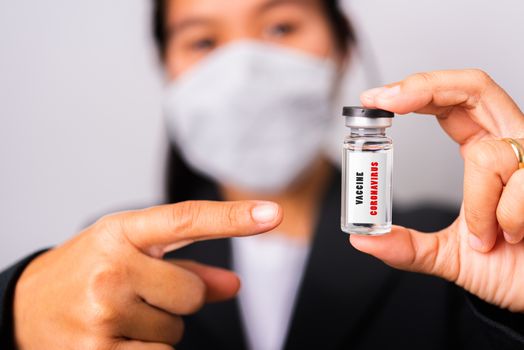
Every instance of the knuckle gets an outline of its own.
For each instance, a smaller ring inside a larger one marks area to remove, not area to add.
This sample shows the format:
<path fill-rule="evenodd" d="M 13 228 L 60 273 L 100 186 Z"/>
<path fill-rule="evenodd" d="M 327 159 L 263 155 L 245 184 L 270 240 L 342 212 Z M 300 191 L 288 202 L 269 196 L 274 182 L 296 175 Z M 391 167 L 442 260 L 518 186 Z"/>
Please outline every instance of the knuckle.
<path fill-rule="evenodd" d="M 416 79 L 420 80 L 426 83 L 430 83 L 430 82 L 434 81 L 435 77 L 435 73 L 433 72 L 420 72 L 416 74 L 415 75 Z"/>
<path fill-rule="evenodd" d="M 115 214 L 109 214 L 102 217 L 96 222 L 94 226 L 96 231 L 101 232 L 106 232 L 111 233 L 120 232 L 122 228 L 122 220 L 119 215 Z"/>
<path fill-rule="evenodd" d="M 190 292 L 185 301 L 183 307 L 182 314 L 191 314 L 196 312 L 201 309 L 204 305 L 206 297 L 206 287 L 204 283 L 200 278 L 195 275 L 191 274 L 192 275 L 190 284 L 191 284 Z"/>
<path fill-rule="evenodd" d="M 468 227 L 472 233 L 478 234 L 479 233 L 478 224 L 480 222 L 485 218 L 485 213 L 484 213 L 479 210 L 475 208 L 466 208 L 466 218 L 468 226 Z"/>
<path fill-rule="evenodd" d="M 496 215 L 499 223 L 503 230 L 508 232 L 513 233 L 518 230 L 519 224 L 515 221 L 513 211 L 508 205 L 500 204 L 497 208 Z"/>
<path fill-rule="evenodd" d="M 482 210 L 482 208 L 473 207 L 469 207 L 465 205 L 465 217 L 467 225 L 469 231 L 477 236 L 482 239 L 487 239 L 491 233 L 493 228 L 493 222 L 486 212 Z M 495 218 L 492 219 L 495 220 Z"/>
<path fill-rule="evenodd" d="M 480 69 L 470 69 L 466 71 L 473 77 L 473 78 L 477 83 L 478 85 L 483 86 L 489 85 L 493 83 L 493 80 L 488 73 Z"/>
<path fill-rule="evenodd" d="M 464 106 L 470 108 L 476 108 L 479 104 L 485 93 L 490 87 L 496 85 L 493 79 L 484 71 L 480 69 L 469 69 L 465 70 L 466 76 L 471 85 L 475 88 L 473 90 L 470 94 L 469 99 L 465 102 Z"/>
<path fill-rule="evenodd" d="M 412 83 L 418 85 L 422 84 L 425 85 L 431 84 L 434 81 L 435 77 L 435 73 L 433 72 L 420 72 L 411 75 L 406 79 L 406 83 L 408 84 Z"/>
<path fill-rule="evenodd" d="M 88 311 L 86 314 L 87 321 L 93 325 L 102 325 L 111 324 L 115 322 L 120 318 L 120 314 L 112 297 L 116 292 L 125 282 L 127 278 L 127 274 L 123 268 L 109 262 L 105 262 L 98 265 L 88 279 L 86 289 L 88 304 Z"/>
<path fill-rule="evenodd" d="M 90 302 L 90 310 L 86 314 L 85 319 L 87 324 L 92 327 L 100 327 L 111 326 L 117 324 L 121 318 L 120 312 L 111 303 L 103 302 L 98 300 Z"/>
<path fill-rule="evenodd" d="M 188 232 L 193 230 L 196 222 L 200 219 L 201 215 L 201 211 L 200 206 L 197 201 L 187 201 L 179 203 L 172 206 L 170 211 L 168 213 L 168 220 L 170 227 L 184 232 Z"/>
<path fill-rule="evenodd" d="M 227 218 L 227 224 L 232 227 L 238 226 L 241 224 L 241 220 L 239 218 L 240 210 L 238 205 L 234 203 L 229 204 L 225 209 L 226 212 L 224 216 Z"/>
<path fill-rule="evenodd" d="M 487 141 L 479 141 L 474 143 L 467 148 L 466 154 L 466 158 L 479 168 L 486 169 L 493 169 L 494 162 L 498 161 L 497 160 L 497 149 L 493 142 Z"/>
<path fill-rule="evenodd" d="M 457 239 L 454 237 L 436 235 L 435 240 L 435 245 L 433 251 L 436 252 L 431 260 L 431 267 L 430 271 L 441 276 L 445 276 L 445 278 L 451 281 L 456 281 L 459 274 L 459 270 L 457 262 L 459 252 L 456 245 L 451 240 Z"/>
<path fill-rule="evenodd" d="M 119 285 L 125 281 L 127 277 L 127 273 L 126 268 L 124 265 L 114 262 L 106 260 L 97 264 L 99 265 L 94 268 L 89 281 L 89 286 L 94 290 L 102 291 L 110 289 L 114 289 L 115 286 Z"/>

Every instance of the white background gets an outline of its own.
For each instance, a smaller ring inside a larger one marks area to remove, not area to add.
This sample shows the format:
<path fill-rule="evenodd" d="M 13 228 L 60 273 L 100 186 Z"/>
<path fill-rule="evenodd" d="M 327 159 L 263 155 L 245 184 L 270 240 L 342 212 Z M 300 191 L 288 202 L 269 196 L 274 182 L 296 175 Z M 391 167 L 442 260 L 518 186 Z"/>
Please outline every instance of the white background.
<path fill-rule="evenodd" d="M 39 248 L 57 244 L 70 237 L 99 215 L 115 209 L 149 205 L 162 200 L 163 168 L 166 148 L 160 106 L 163 83 L 149 35 L 149 2 L 145 0 L 95 0 L 85 1 L 63 0 L 0 0 L 0 268 Z M 524 21 L 524 2 L 516 0 L 481 1 L 477 0 L 351 0 L 349 6 L 367 47 L 372 48 L 383 82 L 396 81 L 413 72 L 437 69 L 477 67 L 487 71 L 524 107 L 524 75 L 522 70 Z M 462 167 L 457 147 L 449 141 L 431 117 L 409 116 L 398 118 L 392 131 L 396 146 L 395 199 L 405 205 L 426 201 L 458 204 L 461 198 Z M 355 84 L 346 97 L 348 103 L 356 103 L 357 92 L 364 86 Z"/>

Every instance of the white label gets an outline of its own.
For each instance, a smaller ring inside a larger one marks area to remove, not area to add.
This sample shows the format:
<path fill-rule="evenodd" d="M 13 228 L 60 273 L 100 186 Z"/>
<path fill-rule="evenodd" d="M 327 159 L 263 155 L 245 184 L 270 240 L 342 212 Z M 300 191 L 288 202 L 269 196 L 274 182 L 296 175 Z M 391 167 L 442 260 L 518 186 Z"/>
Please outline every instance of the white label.
<path fill-rule="evenodd" d="M 348 154 L 348 159 L 346 172 L 347 180 L 347 218 L 349 223 L 372 224 L 382 224 L 386 222 L 387 198 L 386 194 L 387 186 L 387 153 L 355 152 Z"/>

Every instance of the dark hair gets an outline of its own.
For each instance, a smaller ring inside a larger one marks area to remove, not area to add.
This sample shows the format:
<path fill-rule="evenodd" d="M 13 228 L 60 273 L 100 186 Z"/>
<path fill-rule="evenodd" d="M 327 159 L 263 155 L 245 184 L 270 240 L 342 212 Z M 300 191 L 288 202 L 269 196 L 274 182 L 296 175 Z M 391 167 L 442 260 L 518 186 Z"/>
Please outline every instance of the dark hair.
<path fill-rule="evenodd" d="M 210 188 L 215 189 L 215 196 L 218 196 L 215 185 L 208 179 L 203 176 L 196 173 L 190 168 L 182 158 L 176 146 L 171 145 L 169 150 L 166 174 L 166 193 L 168 202 L 178 202 L 191 199 L 198 198 L 198 192 L 209 193 Z M 323 5 L 334 35 L 335 43 L 340 52 L 347 54 L 350 48 L 356 41 L 353 29 L 346 17 L 342 12 L 339 6 L 340 0 L 320 0 Z M 153 0 L 153 33 L 158 52 L 163 58 L 167 46 L 168 34 L 166 30 L 166 13 L 168 0 Z"/>

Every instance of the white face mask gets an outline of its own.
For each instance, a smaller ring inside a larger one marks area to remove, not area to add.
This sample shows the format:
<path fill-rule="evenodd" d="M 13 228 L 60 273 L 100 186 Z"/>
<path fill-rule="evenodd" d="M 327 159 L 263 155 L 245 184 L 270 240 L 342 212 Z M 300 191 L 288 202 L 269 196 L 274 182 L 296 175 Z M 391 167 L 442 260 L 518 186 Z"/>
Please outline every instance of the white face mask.
<path fill-rule="evenodd" d="M 217 50 L 178 79 L 168 88 L 165 109 L 170 139 L 177 145 L 185 159 L 192 167 L 223 185 L 229 185 L 252 192 L 263 193 L 276 193 L 285 189 L 318 157 L 331 116 L 331 99 L 336 77 L 336 67 L 333 61 L 318 58 L 293 50 L 256 42 L 238 42 Z"/>

